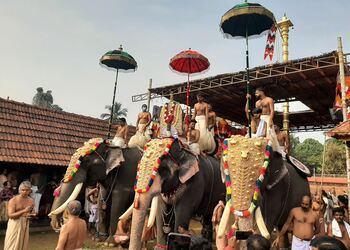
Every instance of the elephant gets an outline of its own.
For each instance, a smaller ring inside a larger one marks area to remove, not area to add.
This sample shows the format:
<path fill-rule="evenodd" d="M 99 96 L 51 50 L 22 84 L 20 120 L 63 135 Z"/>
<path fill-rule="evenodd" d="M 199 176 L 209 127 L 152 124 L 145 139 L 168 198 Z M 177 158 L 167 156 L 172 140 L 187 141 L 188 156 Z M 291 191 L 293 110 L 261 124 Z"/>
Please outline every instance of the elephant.
<path fill-rule="evenodd" d="M 264 237 L 269 238 L 272 231 L 276 228 L 281 229 L 286 221 L 291 209 L 300 206 L 302 196 L 311 194 L 307 178 L 308 170 L 304 172 L 294 166 L 287 156 L 282 155 L 272 140 L 268 140 L 264 138 L 248 138 L 238 135 L 225 140 L 224 145 L 224 151 L 222 171 L 226 180 L 227 192 L 228 198 L 222 219 L 219 228 L 219 236 L 223 236 L 230 216 L 230 208 L 238 217 L 238 221 L 235 222 L 235 228 L 241 230 L 249 230 L 253 229 L 253 224 L 256 222 L 260 232 Z M 260 197 L 258 191 L 260 188 Z M 254 211 L 255 213 L 255 221 L 254 220 Z"/>
<path fill-rule="evenodd" d="M 54 199 L 50 215 L 51 219 L 51 225 L 56 231 L 60 226 L 60 218 L 68 202 L 77 198 L 80 193 L 84 196 L 84 192 L 80 192 L 83 188 L 84 191 L 86 187 L 95 187 L 98 181 L 105 189 L 106 193 L 103 198 L 106 202 L 106 217 L 110 219 L 105 221 L 108 232 L 105 232 L 111 236 L 106 241 L 110 243 L 114 243 L 113 236 L 116 231 L 117 221 L 120 215 L 123 214 L 134 200 L 134 193 L 133 186 L 136 175 L 137 165 L 142 156 L 142 152 L 137 148 L 125 148 L 113 147 L 106 141 L 100 140 L 100 144 L 95 151 L 85 156 L 81 160 L 80 167 L 76 172 L 74 176 L 71 180 L 62 183 L 61 188 L 60 195 Z M 67 168 L 67 174 L 69 172 Z"/>
<path fill-rule="evenodd" d="M 189 225 L 190 220 L 194 215 L 202 216 L 205 227 L 210 227 L 213 210 L 219 201 L 225 199 L 225 186 L 221 179 L 219 160 L 209 156 L 199 156 L 198 158 L 187 149 L 183 145 L 178 139 L 168 138 L 161 139 L 153 139 L 146 144 L 144 154 L 140 162 L 135 189 L 137 193 L 135 196 L 134 206 L 132 210 L 132 222 L 129 249 L 136 250 L 141 249 L 141 235 L 147 211 L 152 201 L 151 209 L 149 217 L 149 226 L 153 223 L 156 215 L 157 225 L 157 240 L 158 246 L 162 245 L 166 245 L 166 234 L 164 226 L 169 226 L 165 223 L 163 211 L 156 213 L 157 205 L 163 206 L 173 207 L 174 215 L 174 223 L 171 230 L 177 232 L 178 227 L 184 225 Z M 157 162 L 153 170 L 152 162 Z M 165 149 L 164 153 L 162 149 L 160 145 Z M 146 175 L 152 174 L 151 178 Z M 151 181 L 148 182 L 149 177 Z"/>

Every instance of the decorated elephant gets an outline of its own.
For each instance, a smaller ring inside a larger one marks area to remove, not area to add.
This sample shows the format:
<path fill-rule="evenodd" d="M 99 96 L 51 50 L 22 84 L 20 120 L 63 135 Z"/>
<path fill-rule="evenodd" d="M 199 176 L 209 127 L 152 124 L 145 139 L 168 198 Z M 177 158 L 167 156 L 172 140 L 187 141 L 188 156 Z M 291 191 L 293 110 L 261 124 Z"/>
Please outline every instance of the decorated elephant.
<path fill-rule="evenodd" d="M 158 246 L 166 244 L 166 233 L 177 230 L 181 225 L 189 225 L 190 220 L 194 215 L 202 216 L 205 226 L 210 226 L 213 209 L 219 201 L 225 198 L 225 187 L 221 179 L 219 161 L 213 157 L 195 156 L 177 140 L 172 138 L 165 138 L 161 139 L 154 139 L 146 144 L 144 154 L 139 164 L 135 187 L 136 194 L 134 204 L 132 211 L 132 223 L 129 249 L 136 250 L 141 249 L 141 235 L 147 211 L 151 204 L 151 209 L 148 221 L 148 227 L 154 223 L 157 214 L 157 240 Z M 164 211 L 157 212 L 157 206 L 161 204 L 164 209 L 164 203 L 173 208 L 174 224 L 173 228 L 164 217 Z"/>
<path fill-rule="evenodd" d="M 105 189 L 105 196 L 101 197 L 106 204 L 106 226 L 109 236 L 108 242 L 114 242 L 112 236 L 115 233 L 119 216 L 126 211 L 134 199 L 134 191 L 133 187 L 138 163 L 142 156 L 142 152 L 136 148 L 124 148 L 112 147 L 101 138 L 94 138 L 85 143 L 82 147 L 78 149 L 71 159 L 70 163 L 58 192 L 56 192 L 50 215 L 51 219 L 51 225 L 56 231 L 60 226 L 60 219 L 65 208 L 69 201 L 76 199 L 79 194 L 84 196 L 84 192 L 80 192 L 87 187 L 95 187 L 98 181 Z"/>
<path fill-rule="evenodd" d="M 264 138 L 248 138 L 238 135 L 224 140 L 223 165 L 222 173 L 226 183 L 226 188 L 227 202 L 218 231 L 219 237 L 224 235 L 228 226 L 230 226 L 228 232 L 230 235 L 235 230 L 253 230 L 254 218 L 260 232 L 264 237 L 269 238 L 271 233 L 276 226 L 280 230 L 285 222 L 291 209 L 300 205 L 301 197 L 306 194 L 310 194 L 309 184 L 306 177 L 309 172 L 302 168 L 302 164 L 293 158 L 290 158 L 295 165 L 285 159 L 278 151 L 278 145 L 275 145 L 270 141 Z M 238 218 L 233 225 L 228 220 Z"/>

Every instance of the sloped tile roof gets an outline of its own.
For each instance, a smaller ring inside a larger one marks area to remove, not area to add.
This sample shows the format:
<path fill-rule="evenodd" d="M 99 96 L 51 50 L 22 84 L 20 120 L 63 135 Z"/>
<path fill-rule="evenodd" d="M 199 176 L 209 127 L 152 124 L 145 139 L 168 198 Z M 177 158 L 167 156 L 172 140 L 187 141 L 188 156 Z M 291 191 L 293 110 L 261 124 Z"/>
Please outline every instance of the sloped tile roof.
<path fill-rule="evenodd" d="M 49 109 L 26 104 L 0 98 L 0 162 L 26 163 L 33 164 L 63 166 L 68 166 L 71 157 L 75 150 L 83 145 L 83 143 L 91 138 L 99 137 L 106 138 L 109 122 L 99 119 L 75 114 L 61 111 L 57 111 Z M 135 132 L 135 127 L 129 127 L 129 136 Z M 112 132 L 116 131 L 113 127 Z"/>
<path fill-rule="evenodd" d="M 350 120 L 347 121 L 342 123 L 336 127 L 332 129 L 327 132 L 327 136 L 333 137 L 340 140 L 349 141 L 350 139 Z"/>

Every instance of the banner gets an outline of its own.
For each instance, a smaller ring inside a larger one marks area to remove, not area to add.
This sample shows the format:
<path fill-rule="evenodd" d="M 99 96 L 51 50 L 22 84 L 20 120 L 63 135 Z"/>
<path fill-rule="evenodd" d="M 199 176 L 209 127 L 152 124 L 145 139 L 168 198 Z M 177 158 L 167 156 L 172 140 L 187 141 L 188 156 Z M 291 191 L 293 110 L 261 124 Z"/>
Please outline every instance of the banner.
<path fill-rule="evenodd" d="M 270 59 L 271 62 L 274 54 L 274 46 L 276 38 L 276 33 L 277 29 L 275 25 L 273 25 L 269 31 L 267 38 L 266 47 L 265 46 L 264 61 L 268 55 Z"/>

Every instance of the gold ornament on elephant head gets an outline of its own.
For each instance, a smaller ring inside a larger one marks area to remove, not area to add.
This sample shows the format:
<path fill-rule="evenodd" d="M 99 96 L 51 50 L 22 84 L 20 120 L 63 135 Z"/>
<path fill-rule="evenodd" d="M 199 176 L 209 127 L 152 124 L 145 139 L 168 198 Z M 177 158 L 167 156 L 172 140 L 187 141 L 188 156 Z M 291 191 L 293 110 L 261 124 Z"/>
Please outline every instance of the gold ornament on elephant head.
<path fill-rule="evenodd" d="M 227 193 L 231 200 L 232 207 L 231 211 L 248 211 L 252 205 L 251 203 L 252 199 L 255 194 L 255 184 L 258 178 L 260 178 L 261 173 L 261 169 L 264 165 L 265 155 L 264 153 L 267 145 L 267 140 L 263 138 L 247 138 L 240 135 L 237 135 L 225 140 L 224 145 L 224 153 L 223 157 L 226 179 Z M 242 213 L 242 216 L 247 216 L 246 214 Z"/>

